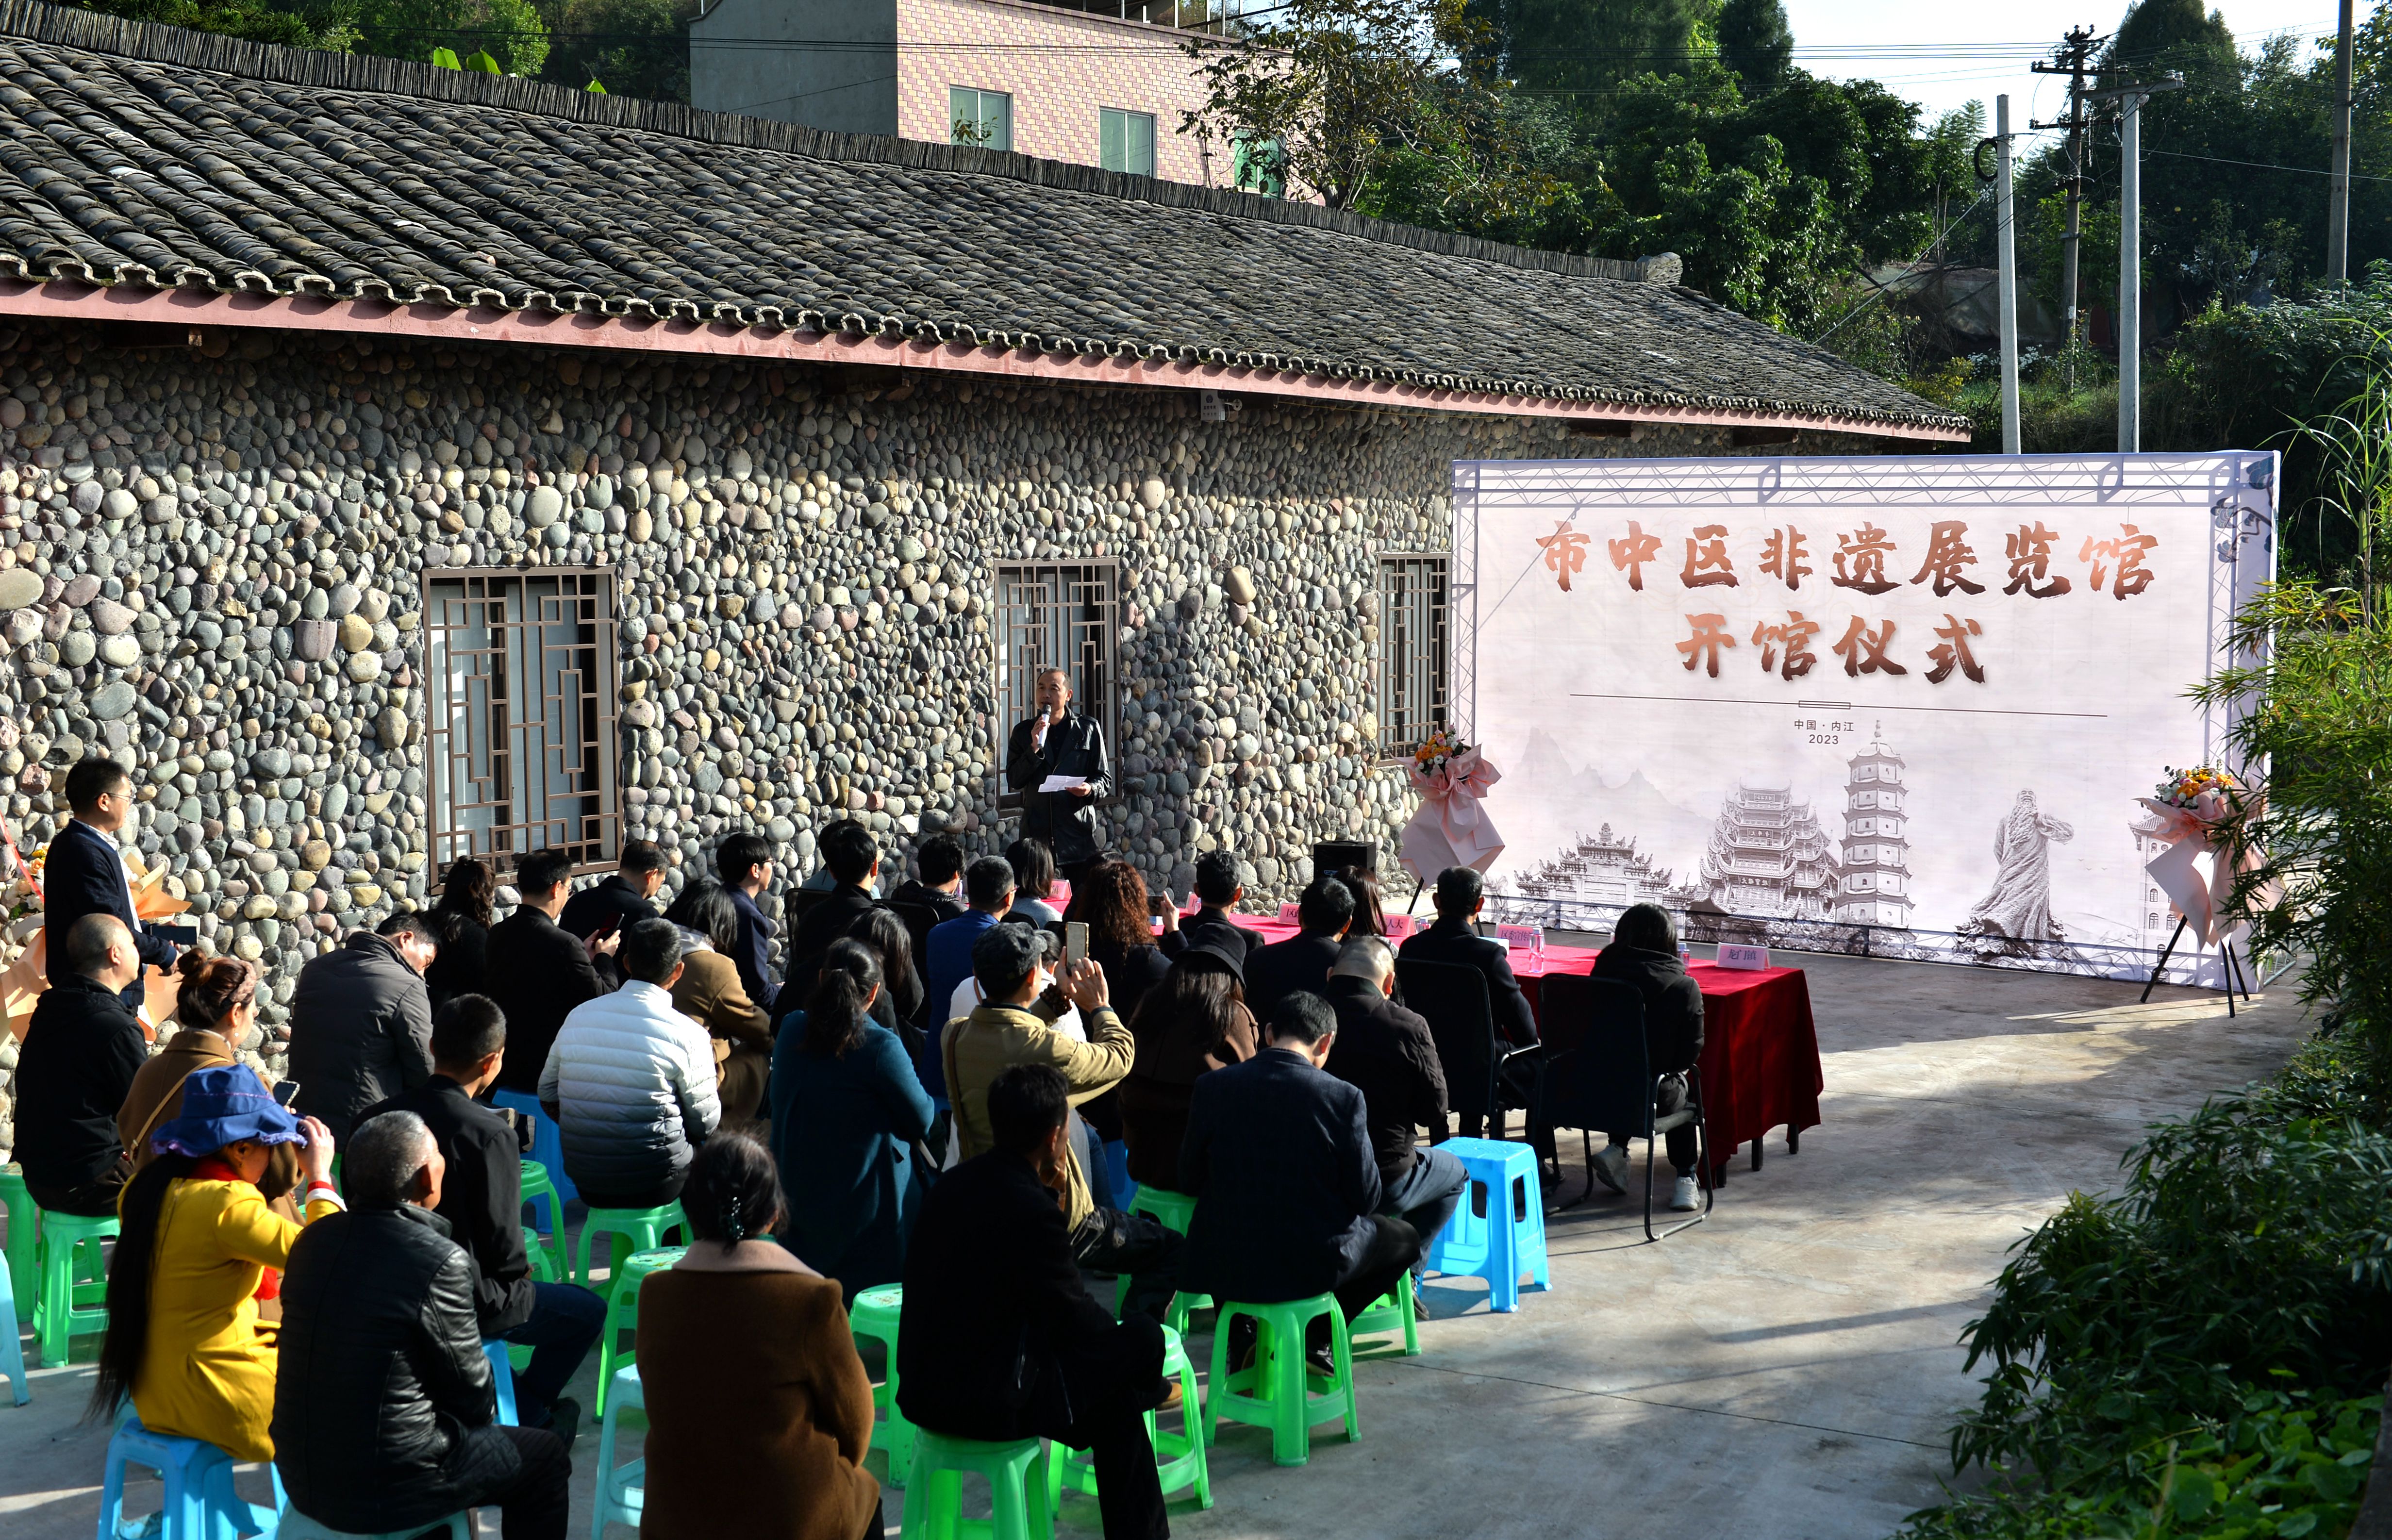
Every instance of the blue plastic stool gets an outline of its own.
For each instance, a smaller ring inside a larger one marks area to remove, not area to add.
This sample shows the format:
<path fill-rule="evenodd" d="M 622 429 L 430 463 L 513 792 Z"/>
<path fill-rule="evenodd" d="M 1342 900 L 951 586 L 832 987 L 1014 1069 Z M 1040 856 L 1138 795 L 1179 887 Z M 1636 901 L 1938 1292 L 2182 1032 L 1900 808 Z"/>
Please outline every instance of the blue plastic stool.
<path fill-rule="evenodd" d="M 517 1405 L 514 1393 L 513 1366 L 508 1352 L 509 1344 L 504 1339 L 486 1339 L 483 1344 L 486 1356 L 492 1367 L 497 1426 L 518 1427 Z"/>
<path fill-rule="evenodd" d="M 121 1540 L 126 1532 L 122 1521 L 126 1466 L 140 1465 L 159 1471 L 164 1482 L 162 1540 L 227 1540 L 235 1535 L 275 1536 L 278 1516 L 241 1500 L 234 1491 L 232 1456 L 220 1447 L 196 1440 L 151 1432 L 134 1417 L 116 1428 L 108 1446 L 98 1540 Z"/>
<path fill-rule="evenodd" d="M 598 1456 L 591 1540 L 602 1540 L 610 1521 L 637 1529 L 641 1523 L 644 1499 L 644 1456 L 617 1465 L 620 1414 L 626 1409 L 644 1413 L 644 1392 L 637 1365 L 629 1365 L 614 1372 L 605 1402 Z"/>
<path fill-rule="evenodd" d="M 1501 1314 L 1517 1311 L 1521 1274 L 1529 1273 L 1534 1288 L 1551 1287 L 1540 1184 L 1534 1148 L 1526 1144 L 1456 1137 L 1439 1146 L 1462 1161 L 1470 1180 L 1455 1213 L 1429 1249 L 1423 1263 L 1427 1270 L 1450 1276 L 1477 1276 L 1488 1281 L 1490 1309 Z"/>
<path fill-rule="evenodd" d="M 493 1106 L 517 1110 L 532 1121 L 534 1132 L 529 1158 L 546 1167 L 560 1206 L 577 1199 L 578 1191 L 565 1171 L 559 1127 L 543 1110 L 536 1095 L 499 1089 L 492 1095 Z M 551 1216 L 550 1229 L 561 1236 L 564 1217 L 560 1211 Z"/>
<path fill-rule="evenodd" d="M 8 1380 L 14 1405 L 25 1405 L 30 1400 L 29 1378 L 23 1357 L 20 1326 L 15 1312 L 12 1278 L 13 1267 L 0 1261 L 0 1373 L 5 1373 Z"/>

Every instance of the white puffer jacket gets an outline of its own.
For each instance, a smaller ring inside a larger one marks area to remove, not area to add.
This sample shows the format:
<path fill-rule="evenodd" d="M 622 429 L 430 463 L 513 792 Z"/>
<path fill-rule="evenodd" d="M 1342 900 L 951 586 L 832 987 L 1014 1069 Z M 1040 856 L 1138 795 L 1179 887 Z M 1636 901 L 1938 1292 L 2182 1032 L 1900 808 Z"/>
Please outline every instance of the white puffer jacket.
<path fill-rule="evenodd" d="M 667 990 L 636 980 L 572 1010 L 562 1025 L 540 1076 L 539 1097 L 558 1118 L 566 1171 L 575 1184 L 605 1196 L 631 1196 L 660 1185 L 687 1170 L 697 1145 L 716 1129 L 720 1117 L 713 1056 L 707 1030 L 674 1008 Z"/>

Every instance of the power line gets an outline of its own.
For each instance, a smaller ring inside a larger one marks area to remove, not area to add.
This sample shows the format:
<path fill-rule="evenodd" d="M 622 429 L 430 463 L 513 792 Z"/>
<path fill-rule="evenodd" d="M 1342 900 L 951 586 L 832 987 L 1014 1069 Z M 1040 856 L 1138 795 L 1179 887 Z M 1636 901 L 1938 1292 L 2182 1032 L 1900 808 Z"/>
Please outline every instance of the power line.
<path fill-rule="evenodd" d="M 2143 150 L 2145 156 L 2159 156 L 2257 169 L 2262 169 L 2330 177 L 2335 174 L 2331 171 L 2266 162 L 2258 162 L 2151 149 Z M 2351 173 L 2352 180 L 2392 183 L 2392 176 L 2377 175 Z"/>
<path fill-rule="evenodd" d="M 1896 274 L 1893 280 L 1876 285 L 1872 291 L 1821 334 L 1811 340 L 1814 345 L 1821 345 L 1846 324 L 1892 291 L 1892 283 L 1915 271 L 1927 256 L 1944 243 L 1952 233 L 1992 198 L 1994 189 L 1989 187 L 1980 192 L 1976 200 L 1942 228 L 1918 254 Z"/>

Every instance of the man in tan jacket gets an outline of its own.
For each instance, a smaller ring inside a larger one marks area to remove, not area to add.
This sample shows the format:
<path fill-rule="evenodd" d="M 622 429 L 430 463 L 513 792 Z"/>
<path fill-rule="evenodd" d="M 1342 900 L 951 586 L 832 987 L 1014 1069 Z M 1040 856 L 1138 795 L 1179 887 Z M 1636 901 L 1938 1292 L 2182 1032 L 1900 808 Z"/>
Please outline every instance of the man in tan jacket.
<path fill-rule="evenodd" d="M 1056 972 L 1050 965 L 1051 935 L 1019 924 L 999 924 L 975 941 L 971 958 L 983 1003 L 942 1034 L 942 1058 L 962 1158 L 973 1158 L 994 1147 L 985 1103 L 989 1085 L 1006 1069 L 1024 1063 L 1048 1066 L 1062 1075 L 1073 1108 L 1105 1093 L 1126 1077 L 1135 1060 L 1135 1040 L 1111 1007 L 1102 968 L 1090 959 Z M 1123 1308 L 1161 1319 L 1176 1290 L 1184 1239 L 1149 1215 L 1096 1207 L 1083 1166 L 1084 1139 L 1075 1115 L 1068 1141 L 1064 1190 L 1060 1196 L 1076 1262 L 1098 1273 L 1131 1275 Z M 1088 1036 L 1084 1043 L 1057 1031 L 1051 1025 L 1067 1004 L 1077 1007 Z"/>

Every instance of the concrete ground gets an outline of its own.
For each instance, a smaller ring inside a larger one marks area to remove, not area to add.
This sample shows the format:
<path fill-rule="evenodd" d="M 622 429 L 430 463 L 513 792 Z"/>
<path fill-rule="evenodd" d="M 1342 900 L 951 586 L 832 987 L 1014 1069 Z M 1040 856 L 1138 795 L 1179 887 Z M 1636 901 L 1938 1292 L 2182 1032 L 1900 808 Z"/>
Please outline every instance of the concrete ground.
<path fill-rule="evenodd" d="M 1617 1532 L 1654 1540 L 1749 1534 L 1777 1540 L 1868 1540 L 1940 1497 L 1948 1423 L 1975 1392 L 1956 1341 L 2011 1246 L 2074 1189 L 2108 1190 L 2140 1127 L 2280 1067 L 2308 1026 L 2282 985 L 2229 1019 L 2222 997 L 2170 987 L 2138 1005 L 2138 987 L 2098 980 L 1814 956 L 1807 967 L 1825 1065 L 1824 1120 L 1792 1157 L 1775 1133 L 1758 1174 L 1740 1151 L 1711 1222 L 1652 1246 L 1627 1201 L 1606 1197 L 1551 1218 L 1553 1289 L 1524 1294 L 1518 1314 L 1491 1315 L 1476 1281 L 1430 1282 L 1420 1357 L 1372 1356 L 1358 1367 L 1363 1440 L 1348 1446 L 1324 1429 L 1306 1469 L 1274 1469 L 1264 1430 L 1227 1426 L 1213 1457 L 1213 1510 L 1175 1504 L 1176 1531 L 1216 1540 L 1325 1535 L 1458 1540 Z M 96 1342 L 83 1340 L 70 1366 L 34 1370 L 31 1405 L 0 1408 L 0 1533 L 14 1540 L 82 1540 L 94 1533 L 106 1434 L 79 1425 Z M 598 1439 L 593 1426 L 578 1443 L 574 1535 L 586 1534 Z M 1094 1499 L 1066 1497 L 1063 1532 L 1098 1534 Z M 1560 1201 L 1579 1197 L 1583 1173 L 1566 1159 Z M 135 1487 L 128 1508 L 154 1506 L 155 1483 Z M 894 1535 L 904 1495 L 890 1492 L 883 1510 Z"/>

